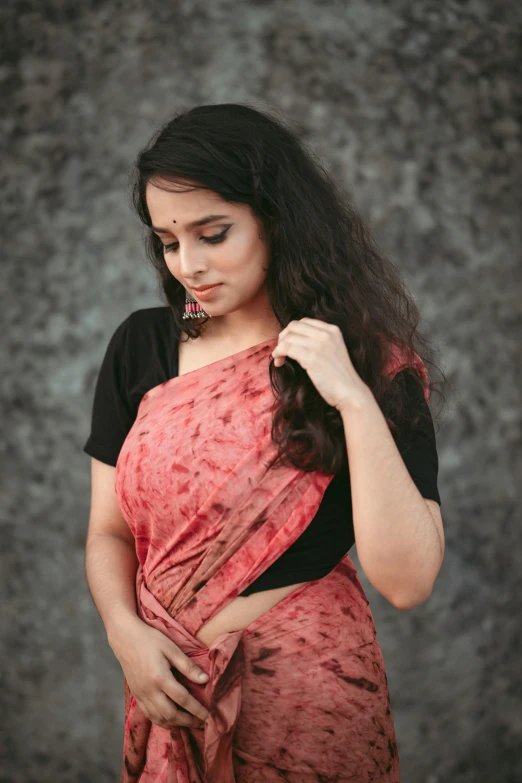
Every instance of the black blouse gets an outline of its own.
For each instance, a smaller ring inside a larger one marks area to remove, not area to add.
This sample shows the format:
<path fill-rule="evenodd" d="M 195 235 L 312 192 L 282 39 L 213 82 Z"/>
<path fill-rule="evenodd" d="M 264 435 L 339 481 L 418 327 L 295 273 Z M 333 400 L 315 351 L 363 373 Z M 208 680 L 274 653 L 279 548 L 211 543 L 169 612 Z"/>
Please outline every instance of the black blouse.
<path fill-rule="evenodd" d="M 148 390 L 176 376 L 178 371 L 177 337 L 170 308 L 164 306 L 137 310 L 129 315 L 118 327 L 109 341 L 99 372 L 95 389 L 90 434 L 83 448 L 84 453 L 115 467 L 121 447 L 134 422 L 141 399 Z M 355 543 L 352 510 L 349 471 L 333 478 L 326 490 L 317 513 L 307 528 L 291 546 L 249 586 L 240 594 L 245 596 L 255 592 L 318 579 L 330 572 Z M 398 438 L 396 442 L 407 469 L 423 497 L 435 500 L 441 505 L 437 484 L 438 459 L 433 421 L 419 384 L 406 372 L 406 385 L 409 398 L 416 400 L 423 415 L 413 434 L 409 435 L 407 442 Z M 393 384 L 404 372 L 396 374 Z"/>

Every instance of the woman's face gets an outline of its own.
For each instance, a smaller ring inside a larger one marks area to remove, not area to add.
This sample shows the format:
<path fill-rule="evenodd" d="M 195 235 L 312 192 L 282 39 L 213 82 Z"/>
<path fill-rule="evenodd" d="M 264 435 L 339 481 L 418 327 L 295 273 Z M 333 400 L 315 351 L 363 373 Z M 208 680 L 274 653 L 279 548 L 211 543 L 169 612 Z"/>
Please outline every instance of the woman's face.
<path fill-rule="evenodd" d="M 261 237 L 263 230 L 262 222 L 253 216 L 248 205 L 233 205 L 223 200 L 213 191 L 198 189 L 185 192 L 175 192 L 163 190 L 148 182 L 145 195 L 152 225 L 164 245 L 164 259 L 171 273 L 201 305 L 208 314 L 214 317 L 251 307 L 266 300 L 265 280 L 269 261 L 267 245 Z M 221 283 L 209 299 L 199 300 L 194 286 L 211 285 Z M 219 216 L 200 226 L 190 225 L 195 221 L 199 221 L 212 215 Z"/>

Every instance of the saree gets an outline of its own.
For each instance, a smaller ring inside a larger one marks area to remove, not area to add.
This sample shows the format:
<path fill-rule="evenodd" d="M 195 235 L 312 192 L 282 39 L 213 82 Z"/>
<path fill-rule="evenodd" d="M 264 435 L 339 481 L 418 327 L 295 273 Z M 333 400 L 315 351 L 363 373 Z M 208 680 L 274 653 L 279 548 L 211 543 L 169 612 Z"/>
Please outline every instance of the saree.
<path fill-rule="evenodd" d="M 211 713 L 203 728 L 179 726 L 166 729 L 154 724 L 142 713 L 124 678 L 124 732 L 121 783 L 256 783 L 285 780 L 290 783 L 400 781 L 399 760 L 384 662 L 369 604 L 354 565 L 347 553 L 326 576 L 298 587 L 243 630 L 223 633 L 207 648 L 194 634 L 259 576 L 302 534 L 315 515 L 332 475 L 289 467 L 269 468 L 277 450 L 270 437 L 274 400 L 267 367 L 277 337 L 169 380 L 149 390 L 141 400 L 137 415 L 119 454 L 114 480 L 119 506 L 134 535 L 137 555 L 136 594 L 139 618 L 166 635 L 210 677 L 199 685 L 172 668 L 175 678 Z M 390 374 L 399 370 L 401 355 L 390 357 Z"/>

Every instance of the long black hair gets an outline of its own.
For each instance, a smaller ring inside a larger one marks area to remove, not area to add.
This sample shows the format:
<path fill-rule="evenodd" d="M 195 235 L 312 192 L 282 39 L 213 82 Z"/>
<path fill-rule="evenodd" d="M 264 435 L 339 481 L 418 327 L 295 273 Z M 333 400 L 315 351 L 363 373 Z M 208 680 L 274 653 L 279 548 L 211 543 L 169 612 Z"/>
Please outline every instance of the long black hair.
<path fill-rule="evenodd" d="M 131 175 L 131 196 L 134 209 L 149 231 L 145 239 L 147 254 L 158 273 L 163 295 L 171 308 L 176 328 L 195 340 L 208 319 L 181 320 L 185 302 L 185 287 L 171 274 L 165 262 L 162 241 L 150 228 L 152 224 L 145 197 L 146 184 L 151 180 L 159 188 L 158 178 L 174 185 L 176 190 L 200 188 L 211 190 L 228 202 L 248 205 L 264 226 L 270 261 L 266 279 L 268 300 L 282 329 L 292 320 L 310 317 L 339 326 L 356 371 L 372 391 L 385 416 L 394 438 L 406 427 L 413 426 L 423 414 L 420 406 L 415 413 L 408 402 L 404 379 L 391 385 L 384 373 L 387 346 L 395 343 L 417 354 L 428 367 L 436 368 L 431 342 L 418 331 L 419 311 L 397 267 L 379 250 L 350 193 L 333 178 L 318 157 L 299 137 L 299 129 L 273 109 L 270 114 L 243 103 L 201 105 L 173 116 L 157 130 L 144 150 L 138 153 Z M 303 367 L 289 357 L 281 367 L 269 366 L 270 381 L 275 398 L 272 439 L 278 446 L 277 459 L 272 463 L 337 474 L 348 466 L 342 415 L 320 396 Z M 434 380 L 429 370 L 429 389 L 445 399 L 439 388 L 444 382 Z"/>

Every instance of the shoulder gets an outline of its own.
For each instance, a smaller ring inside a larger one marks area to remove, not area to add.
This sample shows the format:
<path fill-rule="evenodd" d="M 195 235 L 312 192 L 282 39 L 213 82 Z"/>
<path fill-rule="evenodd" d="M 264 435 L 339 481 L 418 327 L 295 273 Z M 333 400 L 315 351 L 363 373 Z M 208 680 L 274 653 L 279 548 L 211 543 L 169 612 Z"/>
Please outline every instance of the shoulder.
<path fill-rule="evenodd" d="M 143 308 L 131 312 L 117 325 L 111 335 L 106 352 L 107 358 L 112 357 L 125 361 L 128 355 L 136 356 L 151 349 L 156 342 L 168 339 L 173 335 L 174 324 L 170 307 L 159 307 Z"/>
<path fill-rule="evenodd" d="M 132 312 L 127 318 L 127 332 L 123 349 L 125 372 L 125 381 L 126 393 L 133 407 L 137 407 L 142 397 L 149 389 L 170 378 L 176 371 L 176 344 L 175 323 L 170 306 L 141 308 Z"/>
<path fill-rule="evenodd" d="M 421 356 L 414 350 L 401 343 L 395 341 L 388 344 L 386 353 L 384 355 L 384 374 L 391 382 L 397 378 L 403 383 L 409 376 L 413 377 L 417 376 L 425 401 L 429 403 L 430 397 L 430 382 L 428 370 Z"/>
<path fill-rule="evenodd" d="M 148 351 L 158 344 L 162 344 L 166 341 L 170 341 L 174 333 L 174 323 L 170 307 L 166 306 L 139 309 L 131 312 L 118 327 L 127 344 L 126 348 L 132 352 Z"/>
<path fill-rule="evenodd" d="M 152 330 L 158 326 L 163 328 L 172 322 L 172 315 L 171 308 L 167 306 L 159 306 L 139 309 L 130 313 L 125 320 L 128 324 L 128 328 L 138 329 Z"/>

